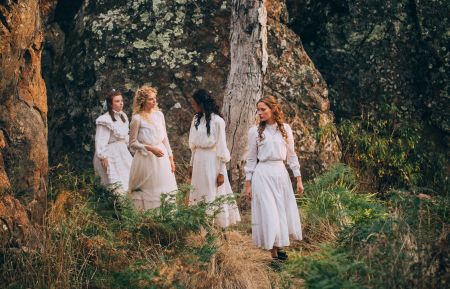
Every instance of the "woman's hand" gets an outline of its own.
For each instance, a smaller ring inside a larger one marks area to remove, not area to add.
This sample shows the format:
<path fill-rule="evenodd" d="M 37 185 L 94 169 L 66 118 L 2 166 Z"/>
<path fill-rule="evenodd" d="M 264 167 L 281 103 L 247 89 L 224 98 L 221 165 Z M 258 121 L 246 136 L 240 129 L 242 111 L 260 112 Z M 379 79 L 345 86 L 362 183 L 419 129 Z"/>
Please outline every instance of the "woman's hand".
<path fill-rule="evenodd" d="M 171 169 L 171 172 L 174 173 L 175 171 L 175 166 L 173 158 L 173 156 L 172 156 L 170 157 L 169 157 Z"/>
<path fill-rule="evenodd" d="M 106 173 L 108 169 L 108 159 L 106 158 L 102 158 L 104 159 L 100 159 L 101 165 L 105 171 Z"/>
<path fill-rule="evenodd" d="M 297 177 L 297 194 L 299 198 L 301 198 L 303 194 L 304 189 L 301 176 Z"/>
<path fill-rule="evenodd" d="M 217 185 L 218 187 L 222 185 L 224 182 L 224 175 L 222 174 L 218 174 L 217 179 L 216 178 Z"/>
<path fill-rule="evenodd" d="M 252 192 L 251 185 L 251 181 L 246 181 L 245 184 L 245 197 L 248 202 L 250 202 L 252 198 Z"/>
<path fill-rule="evenodd" d="M 155 146 L 147 145 L 145 147 L 147 150 L 148 151 L 152 152 L 155 156 L 160 157 L 164 156 L 164 152 L 162 150 Z"/>

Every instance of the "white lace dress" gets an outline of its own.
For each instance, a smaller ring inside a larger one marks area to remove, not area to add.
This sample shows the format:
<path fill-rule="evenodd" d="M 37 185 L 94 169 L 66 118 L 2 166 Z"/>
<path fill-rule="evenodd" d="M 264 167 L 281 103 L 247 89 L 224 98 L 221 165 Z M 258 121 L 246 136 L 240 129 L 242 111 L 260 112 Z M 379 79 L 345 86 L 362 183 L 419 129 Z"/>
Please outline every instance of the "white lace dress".
<path fill-rule="evenodd" d="M 300 176 L 300 165 L 294 149 L 294 141 L 291 128 L 288 124 L 283 124 L 288 136 L 287 144 L 276 124 L 273 125 L 267 125 L 264 131 L 264 139 L 259 141 L 257 127 L 253 127 L 249 130 L 248 141 L 248 155 L 245 168 L 247 180 L 251 180 L 252 190 L 251 212 L 252 216 L 252 237 L 254 245 L 269 250 L 275 247 L 284 247 L 290 244 L 290 238 L 296 240 L 302 240 L 302 234 L 298 207 L 295 198 L 292 184 L 285 166 L 285 159 L 292 170 L 295 177 Z"/>
<path fill-rule="evenodd" d="M 191 125 L 189 137 L 189 145 L 192 153 L 190 165 L 193 167 L 191 185 L 194 187 L 190 194 L 190 203 L 194 204 L 200 201 L 213 202 L 218 196 L 232 196 L 233 194 L 228 178 L 226 167 L 226 163 L 230 161 L 230 154 L 226 144 L 225 129 L 225 121 L 219 116 L 212 113 L 210 124 L 210 135 L 207 135 L 206 121 L 204 116 L 201 119 L 197 130 L 194 126 L 194 119 Z M 215 219 L 215 223 L 222 227 L 226 227 L 235 224 L 240 221 L 240 216 L 235 200 L 223 205 L 220 212 Z M 224 183 L 218 187 L 216 182 L 218 174 L 224 174 Z"/>
<path fill-rule="evenodd" d="M 128 189 L 129 174 L 132 160 L 132 157 L 128 149 L 128 144 L 129 138 L 128 134 L 129 130 L 129 123 L 126 114 L 122 112 L 114 112 L 116 121 L 113 121 L 109 113 L 105 113 L 96 119 L 95 152 L 93 162 L 95 173 L 100 177 L 103 184 L 118 189 L 115 191 L 121 194 L 125 194 Z M 100 161 L 102 159 L 108 159 L 108 164 L 107 171 L 103 168 Z M 121 115 L 125 118 L 126 122 L 122 122 Z"/>
<path fill-rule="evenodd" d="M 132 117 L 130 129 L 130 147 L 134 155 L 131 168 L 129 186 L 131 198 L 135 207 L 142 210 L 145 210 L 159 207 L 161 194 L 173 192 L 177 190 L 177 186 L 175 176 L 171 169 L 169 157 L 172 153 L 167 135 L 164 114 L 160 111 L 155 111 L 150 114 L 149 120 L 137 114 Z M 156 146 L 163 151 L 164 156 L 158 157 L 146 149 L 144 145 L 149 145 Z"/>

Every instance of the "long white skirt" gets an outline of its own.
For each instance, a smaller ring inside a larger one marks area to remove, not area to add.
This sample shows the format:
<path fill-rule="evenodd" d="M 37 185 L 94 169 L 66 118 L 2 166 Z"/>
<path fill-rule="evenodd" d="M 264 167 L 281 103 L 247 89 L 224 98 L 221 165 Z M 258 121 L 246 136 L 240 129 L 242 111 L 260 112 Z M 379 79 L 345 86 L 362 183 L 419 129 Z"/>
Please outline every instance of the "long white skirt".
<path fill-rule="evenodd" d="M 224 183 L 218 188 L 216 182 L 219 171 L 219 162 L 216 156 L 215 150 L 211 149 L 197 149 L 194 156 L 191 185 L 194 187 L 190 194 L 189 198 L 191 205 L 201 201 L 212 202 L 218 197 L 223 196 L 232 196 L 233 194 L 228 178 L 227 172 L 224 173 Z M 215 224 L 223 228 L 224 228 L 237 223 L 241 220 L 238 208 L 236 202 L 233 200 L 222 205 L 219 212 L 215 218 Z"/>
<path fill-rule="evenodd" d="M 132 157 L 129 151 L 125 142 L 115 142 L 107 145 L 108 165 L 106 172 L 101 164 L 99 157 L 95 155 L 93 160 L 94 170 L 96 175 L 100 176 L 102 184 L 115 187 L 118 194 L 124 195 L 128 190 L 130 169 L 132 161 Z"/>
<path fill-rule="evenodd" d="M 163 157 L 158 157 L 149 151 L 146 156 L 139 151 L 138 150 L 134 156 L 131 167 L 129 184 L 130 192 L 130 196 L 136 209 L 146 210 L 159 207 L 161 203 L 160 200 L 161 194 L 166 193 L 172 193 L 177 190 L 177 186 L 175 176 L 171 171 L 169 156 L 164 145 L 162 144 L 156 146 L 165 152 Z"/>
<path fill-rule="evenodd" d="M 252 202 L 251 206 L 252 216 L 252 234 L 253 244 L 259 247 L 269 250 L 275 247 L 284 247 L 290 244 L 289 238 L 296 240 L 302 240 L 301 224 L 298 209 L 289 175 L 282 161 L 258 162 L 252 177 Z"/>

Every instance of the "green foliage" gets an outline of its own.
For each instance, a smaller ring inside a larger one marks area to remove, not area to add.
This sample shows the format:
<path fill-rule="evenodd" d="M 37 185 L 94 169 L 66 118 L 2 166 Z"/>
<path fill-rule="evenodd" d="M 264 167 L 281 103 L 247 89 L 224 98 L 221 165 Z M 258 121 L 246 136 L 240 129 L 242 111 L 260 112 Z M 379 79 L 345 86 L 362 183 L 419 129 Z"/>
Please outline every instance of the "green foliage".
<path fill-rule="evenodd" d="M 153 281 L 154 279 L 159 277 L 158 271 L 154 268 L 148 266 L 147 260 L 138 260 L 133 264 L 121 271 L 115 272 L 109 272 L 103 276 L 100 274 L 96 277 L 95 282 L 98 287 L 103 288 L 122 289 L 120 288 L 137 289 L 145 288 L 148 289 L 153 289 L 164 288 Z"/>
<path fill-rule="evenodd" d="M 330 170 L 305 185 L 305 196 L 302 200 L 301 206 L 301 210 L 305 217 L 308 230 L 313 239 L 318 238 L 322 235 L 327 233 L 332 234 L 334 230 L 352 225 L 360 219 L 368 220 L 385 213 L 384 209 L 374 197 L 374 195 L 356 193 L 356 189 L 357 183 L 354 171 L 350 168 L 342 164 L 337 164 L 330 168 Z"/>
<path fill-rule="evenodd" d="M 356 289 L 369 288 L 363 285 L 364 281 L 368 274 L 368 268 L 363 262 L 355 261 L 349 251 L 341 248 L 337 249 L 330 246 L 322 246 L 321 251 L 304 257 L 293 258 L 286 266 L 286 270 L 293 272 L 294 276 L 304 279 L 308 289 L 315 289 Z"/>
<path fill-rule="evenodd" d="M 210 204 L 204 203 L 189 206 L 185 204 L 186 192 L 191 188 L 182 185 L 180 191 L 162 196 L 161 205 L 158 209 L 143 211 L 135 210 L 130 199 L 118 195 L 112 190 L 101 185 L 98 179 L 90 171 L 78 175 L 66 167 L 59 167 L 52 170 L 49 188 L 50 201 L 40 249 L 27 251 L 15 250 L 0 250 L 0 284 L 10 284 L 10 288 L 30 287 L 35 288 L 84 288 L 93 286 L 97 288 L 166 288 L 175 286 L 176 281 L 165 283 L 158 271 L 158 266 L 182 254 L 186 254 L 201 262 L 208 262 L 217 251 L 217 236 L 213 223 L 214 216 L 219 212 L 221 205 L 229 199 L 220 199 Z M 206 242 L 198 244 L 187 244 L 187 237 L 191 235 L 206 234 Z"/>
<path fill-rule="evenodd" d="M 384 191 L 392 188 L 405 187 L 409 188 L 418 187 L 425 187 L 446 193 L 450 188 L 448 177 L 446 173 L 449 164 L 444 152 L 437 148 L 430 137 L 424 137 L 425 127 L 414 119 L 403 113 L 402 109 L 393 104 L 386 104 L 380 110 L 384 112 L 376 115 L 369 115 L 357 120 L 347 120 L 338 125 L 343 144 L 343 150 L 344 160 L 357 168 L 360 174 L 369 181 L 368 185 L 380 191 Z"/>
<path fill-rule="evenodd" d="M 449 201 L 439 197 L 430 200 L 419 198 L 406 192 L 397 191 L 389 193 L 387 203 L 391 211 L 387 217 L 378 219 L 371 222 L 358 222 L 353 227 L 342 231 L 339 241 L 341 245 L 351 249 L 354 256 L 358 259 L 365 262 L 373 272 L 369 283 L 379 288 L 438 288 L 446 282 L 447 274 L 445 267 L 449 265 L 448 249 L 446 243 L 449 236 L 448 228 L 449 220 Z"/>
<path fill-rule="evenodd" d="M 313 234 L 312 241 L 320 240 L 313 229 L 327 223 L 327 230 L 334 230 L 337 239 L 325 239 L 326 243 L 319 252 L 298 258 L 292 258 L 285 269 L 293 276 L 303 278 L 309 288 L 442 288 L 449 278 L 448 271 L 450 263 L 448 248 L 450 216 L 450 204 L 447 196 L 436 196 L 432 197 L 422 194 L 396 190 L 385 193 L 385 201 L 376 201 L 372 195 L 357 193 L 355 189 L 355 176 L 349 168 L 343 165 L 337 165 L 305 186 L 305 199 L 301 207 L 306 217 L 302 222 L 310 227 L 306 235 Z"/>

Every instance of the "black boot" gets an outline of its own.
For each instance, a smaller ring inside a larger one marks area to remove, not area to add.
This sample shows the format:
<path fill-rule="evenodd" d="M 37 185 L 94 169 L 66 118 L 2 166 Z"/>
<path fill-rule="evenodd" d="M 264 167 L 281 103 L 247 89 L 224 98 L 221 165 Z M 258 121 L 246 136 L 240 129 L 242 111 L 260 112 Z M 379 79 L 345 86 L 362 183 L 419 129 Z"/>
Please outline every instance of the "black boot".
<path fill-rule="evenodd" d="M 285 251 L 281 250 L 278 250 L 277 252 L 278 258 L 280 261 L 284 261 L 288 259 L 288 255 Z"/>

